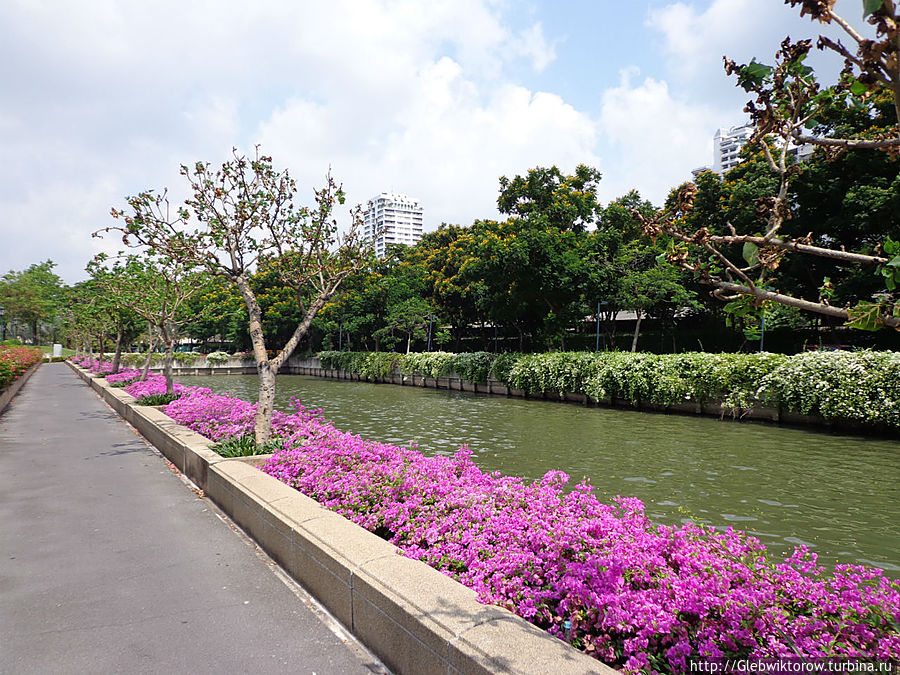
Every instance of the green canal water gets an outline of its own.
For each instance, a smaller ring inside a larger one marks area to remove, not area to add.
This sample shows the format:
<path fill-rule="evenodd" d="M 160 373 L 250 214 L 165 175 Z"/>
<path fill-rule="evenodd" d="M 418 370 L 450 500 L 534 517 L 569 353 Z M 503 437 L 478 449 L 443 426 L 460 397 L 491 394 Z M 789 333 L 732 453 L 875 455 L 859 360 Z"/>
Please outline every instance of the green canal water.
<path fill-rule="evenodd" d="M 810 547 L 824 564 L 859 563 L 881 567 L 892 577 L 900 577 L 900 442 L 718 419 L 646 413 L 428 389 L 294 376 L 278 376 L 276 406 L 287 411 L 289 397 L 296 396 L 308 407 L 321 408 L 336 427 L 379 441 L 402 445 L 414 443 L 426 454 L 452 454 L 463 443 L 472 448 L 474 461 L 483 469 L 535 480 L 554 468 L 565 471 L 576 481 L 588 477 L 600 499 L 608 500 L 618 494 L 641 498 L 651 519 L 668 525 L 691 519 L 720 527 L 732 526 L 757 536 L 774 553 L 782 554 L 800 543 Z M 203 386 L 255 401 L 256 376 L 179 376 L 183 384 Z"/>

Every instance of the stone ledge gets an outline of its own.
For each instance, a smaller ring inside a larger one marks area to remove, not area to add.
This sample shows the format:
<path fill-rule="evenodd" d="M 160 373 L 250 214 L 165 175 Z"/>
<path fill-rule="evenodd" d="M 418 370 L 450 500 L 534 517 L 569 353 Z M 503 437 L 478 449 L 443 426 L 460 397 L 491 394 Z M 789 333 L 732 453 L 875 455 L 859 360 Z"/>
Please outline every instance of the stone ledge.
<path fill-rule="evenodd" d="M 75 370 L 230 517 L 333 614 L 394 672 L 415 674 L 558 673 L 576 675 L 591 673 L 612 674 L 618 672 L 574 649 L 504 609 L 476 602 L 475 592 L 421 562 L 406 558 L 392 545 L 256 468 L 257 458 L 225 459 L 208 449 L 213 442 L 177 424 L 157 409 L 136 405 L 133 398 L 70 363 Z"/>

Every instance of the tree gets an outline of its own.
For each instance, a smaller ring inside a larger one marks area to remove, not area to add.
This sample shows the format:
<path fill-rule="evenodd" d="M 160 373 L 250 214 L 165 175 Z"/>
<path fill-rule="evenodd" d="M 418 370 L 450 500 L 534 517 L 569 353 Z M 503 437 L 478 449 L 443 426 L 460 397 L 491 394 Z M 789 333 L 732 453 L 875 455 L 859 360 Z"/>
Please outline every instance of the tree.
<path fill-rule="evenodd" d="M 410 354 L 412 341 L 424 339 L 426 335 L 426 328 L 434 315 L 434 309 L 427 301 L 420 297 L 410 297 L 393 304 L 388 308 L 385 327 L 380 330 L 382 340 L 392 339 L 395 330 L 406 336 L 406 353 Z"/>
<path fill-rule="evenodd" d="M 173 367 L 174 349 L 182 329 L 193 322 L 204 318 L 211 308 L 192 308 L 189 304 L 190 300 L 205 293 L 209 286 L 209 276 L 205 271 L 189 267 L 175 258 L 156 258 L 147 255 L 140 257 L 134 255 L 115 260 L 109 267 L 104 266 L 109 258 L 101 253 L 87 267 L 97 288 L 103 292 L 98 299 L 104 302 L 115 323 L 117 332 L 116 349 L 111 371 L 117 373 L 122 340 L 130 315 L 137 315 L 149 323 L 156 332 L 165 350 L 163 370 L 168 394 L 174 394 Z"/>
<path fill-rule="evenodd" d="M 500 177 L 500 194 L 497 201 L 498 209 L 501 213 L 519 217 L 528 218 L 539 214 L 544 216 L 549 224 L 562 230 L 584 231 L 587 225 L 592 223 L 599 208 L 596 196 L 597 186 L 602 176 L 597 169 L 583 165 L 578 165 L 574 176 L 565 176 L 555 165 L 549 168 L 539 167 L 529 170 L 525 177 L 517 176 L 510 180 L 505 176 Z"/>
<path fill-rule="evenodd" d="M 696 305 L 695 292 L 686 286 L 685 273 L 660 258 L 665 250 L 658 245 L 652 245 L 642 237 L 641 222 L 634 214 L 649 218 L 655 211 L 653 205 L 633 190 L 601 209 L 597 230 L 592 235 L 589 244 L 591 268 L 591 285 L 588 295 L 592 308 L 599 306 L 604 318 L 607 345 L 615 345 L 615 317 L 622 310 L 632 310 L 636 317 L 631 349 L 636 352 L 643 318 L 649 314 L 672 319 L 677 311 Z"/>
<path fill-rule="evenodd" d="M 233 158 L 214 171 L 208 163 L 198 162 L 191 168 L 181 166 L 181 174 L 187 178 L 193 195 L 172 215 L 165 190 L 160 194 L 150 191 L 128 198 L 129 212 L 112 209 L 113 218 L 125 221 L 123 226 L 104 229 L 121 231 L 126 245 L 147 248 L 155 254 L 224 278 L 237 288 L 247 308 L 250 337 L 260 382 L 255 427 L 256 442 L 263 445 L 270 436 L 275 393 L 275 376 L 309 329 L 313 319 L 351 273 L 363 268 L 371 257 L 371 245 L 361 239 L 360 207 L 353 208 L 349 230 L 342 235 L 333 216 L 335 205 L 344 203 L 345 194 L 328 173 L 324 188 L 315 192 L 315 208 L 295 207 L 296 184 L 287 171 L 275 171 L 271 157 L 261 155 L 257 147 L 254 157 L 241 156 L 233 149 Z M 263 312 L 250 280 L 256 267 L 272 270 L 284 285 L 292 288 L 301 319 L 277 355 L 269 356 L 263 329 Z"/>
<path fill-rule="evenodd" d="M 699 280 L 714 287 L 713 295 L 729 302 L 749 295 L 757 306 L 773 302 L 841 319 L 854 327 L 872 330 L 885 326 L 900 329 L 900 302 L 895 293 L 900 282 L 900 244 L 889 236 L 855 251 L 844 250 L 826 237 L 817 237 L 812 233 L 790 235 L 788 226 L 797 205 L 791 200 L 791 187 L 805 169 L 792 159 L 799 143 L 817 146 L 830 161 L 856 151 L 882 151 L 895 161 L 900 151 L 900 10 L 892 0 L 864 0 L 864 15 L 876 34 L 874 38 L 865 38 L 833 10 L 834 0 L 787 0 L 788 4 L 801 7 L 801 15 L 840 27 L 852 42 L 852 49 L 823 36 L 818 39 L 818 48 L 836 54 L 845 61 L 838 83 L 823 89 L 812 71 L 804 62 L 812 47 L 811 41 L 783 40 L 772 67 L 755 61 L 740 66 L 725 58 L 726 73 L 736 76 L 738 85 L 753 96 L 746 108 L 756 129 L 747 146 L 757 148 L 777 182 L 777 189 L 756 201 L 756 217 L 747 228 L 726 221 L 726 232 L 716 231 L 715 224 L 692 222 L 691 214 L 697 205 L 698 187 L 690 183 L 681 187 L 665 209 L 643 222 L 648 236 L 669 236 L 668 260 L 695 274 Z M 793 289 L 781 287 L 778 274 L 784 260 L 795 253 L 830 260 L 840 266 L 861 265 L 873 268 L 883 284 L 879 293 L 835 306 L 824 287 L 816 299 L 804 298 Z M 835 125 L 835 117 L 846 119 L 855 114 L 862 125 Z"/>
<path fill-rule="evenodd" d="M 3 339 L 5 339 L 5 322 L 10 319 L 16 319 L 25 324 L 31 326 L 34 344 L 40 343 L 40 324 L 54 319 L 59 308 L 62 295 L 62 281 L 52 270 L 56 265 L 51 259 L 43 262 L 31 265 L 21 272 L 11 271 L 3 276 L 0 286 L 0 306 L 5 309 L 3 332 Z"/>

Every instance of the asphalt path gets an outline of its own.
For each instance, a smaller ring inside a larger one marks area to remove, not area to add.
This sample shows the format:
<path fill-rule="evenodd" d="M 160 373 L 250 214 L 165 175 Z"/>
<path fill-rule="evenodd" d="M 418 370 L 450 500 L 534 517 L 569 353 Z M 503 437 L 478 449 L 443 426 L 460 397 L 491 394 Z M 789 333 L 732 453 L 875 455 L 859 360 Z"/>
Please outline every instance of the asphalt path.
<path fill-rule="evenodd" d="M 382 673 L 384 668 L 295 586 L 207 500 L 191 490 L 177 472 L 64 364 L 42 364 L 0 418 L 0 673 Z"/>

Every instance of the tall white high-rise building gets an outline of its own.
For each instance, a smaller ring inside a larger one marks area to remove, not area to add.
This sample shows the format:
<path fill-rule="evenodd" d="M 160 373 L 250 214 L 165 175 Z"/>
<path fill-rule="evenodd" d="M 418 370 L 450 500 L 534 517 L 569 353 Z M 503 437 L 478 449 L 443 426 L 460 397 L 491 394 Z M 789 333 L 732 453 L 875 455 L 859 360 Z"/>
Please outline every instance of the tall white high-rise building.
<path fill-rule="evenodd" d="M 370 200 L 364 215 L 364 235 L 374 243 L 376 257 L 383 258 L 387 245 L 392 244 L 414 245 L 421 239 L 423 228 L 423 209 L 418 200 L 407 195 L 390 192 L 383 192 Z"/>
<path fill-rule="evenodd" d="M 746 124 L 726 129 L 718 129 L 714 137 L 714 158 L 713 171 L 722 175 L 740 163 L 739 152 L 753 134 L 754 126 L 750 124 Z"/>

